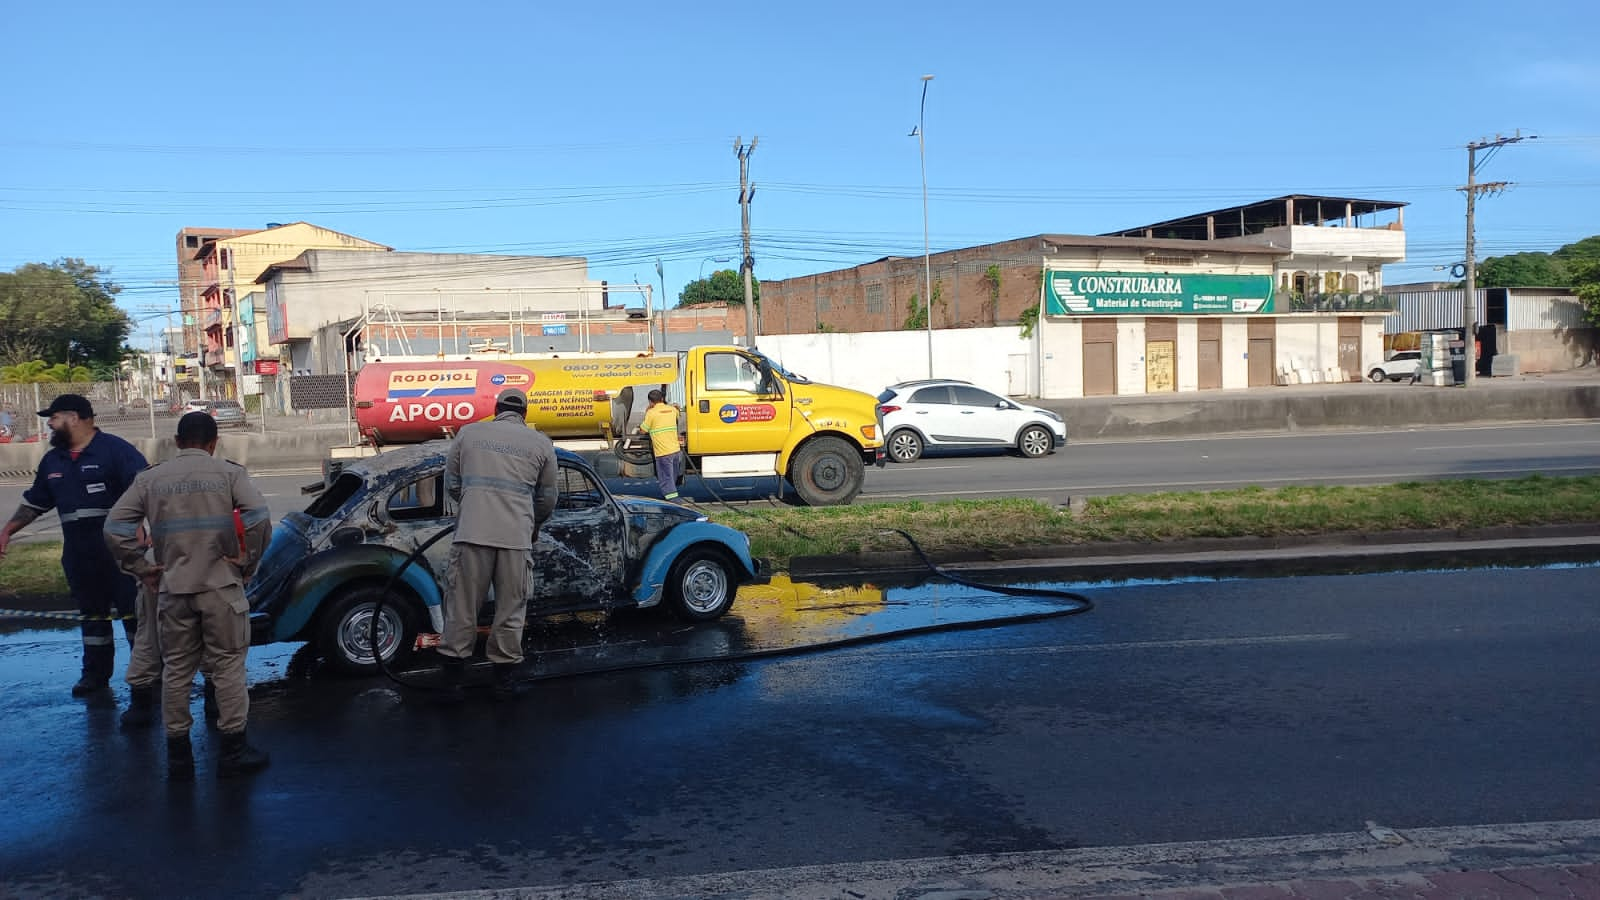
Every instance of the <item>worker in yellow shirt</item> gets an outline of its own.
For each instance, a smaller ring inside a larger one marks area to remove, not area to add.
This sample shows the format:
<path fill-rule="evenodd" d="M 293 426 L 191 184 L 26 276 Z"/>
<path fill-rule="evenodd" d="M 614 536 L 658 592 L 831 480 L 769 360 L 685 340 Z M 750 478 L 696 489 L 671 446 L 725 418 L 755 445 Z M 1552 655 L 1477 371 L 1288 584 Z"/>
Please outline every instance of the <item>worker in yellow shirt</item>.
<path fill-rule="evenodd" d="M 655 469 L 659 486 L 664 498 L 669 501 L 676 501 L 679 497 L 677 485 L 682 468 L 678 423 L 679 409 L 667 402 L 663 390 L 653 389 L 648 394 L 649 405 L 639 431 L 650 435 Z"/>

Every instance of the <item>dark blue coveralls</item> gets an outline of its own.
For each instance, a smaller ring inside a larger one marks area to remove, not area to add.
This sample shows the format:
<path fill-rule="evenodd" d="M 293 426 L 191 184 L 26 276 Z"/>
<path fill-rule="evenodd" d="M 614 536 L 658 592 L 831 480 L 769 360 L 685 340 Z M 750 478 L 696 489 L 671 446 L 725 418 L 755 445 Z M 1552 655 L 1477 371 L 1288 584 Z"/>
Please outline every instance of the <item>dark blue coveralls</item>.
<path fill-rule="evenodd" d="M 122 571 L 110 554 L 102 532 L 106 514 L 148 463 L 140 451 L 127 441 L 99 430 L 75 458 L 67 449 L 52 448 L 41 461 L 32 487 L 23 494 L 22 504 L 43 513 L 55 508 L 59 513 L 63 535 L 62 564 L 69 588 L 82 616 L 83 677 L 107 683 L 112 673 L 115 652 L 111 610 L 121 616 L 130 646 L 137 628 L 136 611 L 137 581 Z"/>

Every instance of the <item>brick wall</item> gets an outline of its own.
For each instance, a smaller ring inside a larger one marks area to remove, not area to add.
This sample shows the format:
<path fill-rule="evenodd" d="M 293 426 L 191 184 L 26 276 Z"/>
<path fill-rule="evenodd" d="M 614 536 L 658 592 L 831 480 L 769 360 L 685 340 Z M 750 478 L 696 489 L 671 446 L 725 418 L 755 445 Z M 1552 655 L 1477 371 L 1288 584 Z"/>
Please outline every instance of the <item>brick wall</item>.
<path fill-rule="evenodd" d="M 843 270 L 761 283 L 762 334 L 882 331 L 902 330 L 910 314 L 912 297 L 920 304 L 925 284 L 923 257 L 894 257 Z M 976 327 L 1016 323 L 1021 312 L 1038 304 L 1039 278 L 1044 252 L 1038 237 L 932 254 L 930 261 L 935 298 L 933 321 L 935 328 Z M 987 273 L 993 265 L 999 276 L 997 304 Z"/>

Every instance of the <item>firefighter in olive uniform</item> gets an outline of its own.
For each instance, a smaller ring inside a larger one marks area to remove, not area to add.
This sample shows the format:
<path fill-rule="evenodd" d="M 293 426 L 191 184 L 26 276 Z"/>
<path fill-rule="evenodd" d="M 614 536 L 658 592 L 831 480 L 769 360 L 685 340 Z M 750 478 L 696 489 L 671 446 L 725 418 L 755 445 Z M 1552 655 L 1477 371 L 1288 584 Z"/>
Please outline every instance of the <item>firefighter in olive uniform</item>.
<path fill-rule="evenodd" d="M 266 502 L 241 466 L 213 457 L 218 438 L 216 422 L 204 412 L 191 412 L 180 418 L 176 434 L 177 456 L 140 474 L 105 520 L 105 540 L 123 567 L 153 590 L 159 589 L 159 620 L 163 665 L 163 717 L 167 738 L 168 778 L 181 781 L 194 777 L 194 763 L 189 735 L 193 722 L 187 697 L 197 669 L 205 659 L 215 689 L 221 745 L 217 772 L 222 776 L 249 774 L 267 766 L 268 756 L 250 745 L 245 734 L 249 703 L 244 672 L 251 631 L 243 586 L 265 551 L 271 530 Z M 155 563 L 148 562 L 138 540 L 139 522 L 148 518 Z M 235 528 L 236 509 L 244 531 L 243 542 Z"/>
<path fill-rule="evenodd" d="M 114 665 L 115 643 L 112 623 L 113 613 L 122 619 L 131 646 L 137 631 L 135 580 L 122 572 L 106 549 L 101 532 L 107 513 L 147 464 L 143 455 L 127 441 L 99 430 L 94 423 L 94 411 L 88 399 L 78 394 L 62 394 L 38 415 L 48 418 L 51 448 L 40 462 L 32 487 L 25 492 L 16 513 L 0 530 L 0 559 L 14 534 L 53 508 L 59 513 L 62 531 L 62 564 L 70 592 L 82 616 L 83 659 L 81 677 L 72 689 L 73 696 L 83 697 L 107 689 Z"/>
<path fill-rule="evenodd" d="M 506 389 L 497 396 L 494 419 L 465 425 L 450 444 L 445 475 L 446 490 L 458 502 L 458 516 L 449 565 L 444 630 L 439 651 L 449 699 L 458 699 L 465 663 L 474 651 L 478 611 L 492 586 L 496 613 L 485 651 L 494 671 L 494 697 L 505 700 L 515 694 L 514 668 L 523 661 L 522 638 L 532 578 L 532 551 L 540 524 L 552 514 L 557 500 L 557 461 L 551 439 L 526 424 L 527 398 L 521 390 Z"/>

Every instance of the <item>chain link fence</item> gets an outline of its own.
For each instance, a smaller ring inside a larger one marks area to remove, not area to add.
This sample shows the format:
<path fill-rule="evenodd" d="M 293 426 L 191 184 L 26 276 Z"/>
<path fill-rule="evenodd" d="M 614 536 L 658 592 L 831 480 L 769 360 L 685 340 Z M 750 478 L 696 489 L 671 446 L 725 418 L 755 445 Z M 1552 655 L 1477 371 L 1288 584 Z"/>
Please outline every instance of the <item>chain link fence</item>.
<path fill-rule="evenodd" d="M 148 400 L 141 397 L 128 398 L 125 387 L 115 382 L 0 384 L 0 441 L 25 442 L 44 439 L 47 430 L 45 419 L 37 416 L 37 412 L 48 407 L 57 396 L 70 393 L 88 397 L 95 411 L 97 424 L 109 431 L 120 432 L 135 430 L 138 423 L 147 422 L 152 411 Z M 171 412 L 165 408 L 153 411 L 159 417 L 171 416 Z"/>

